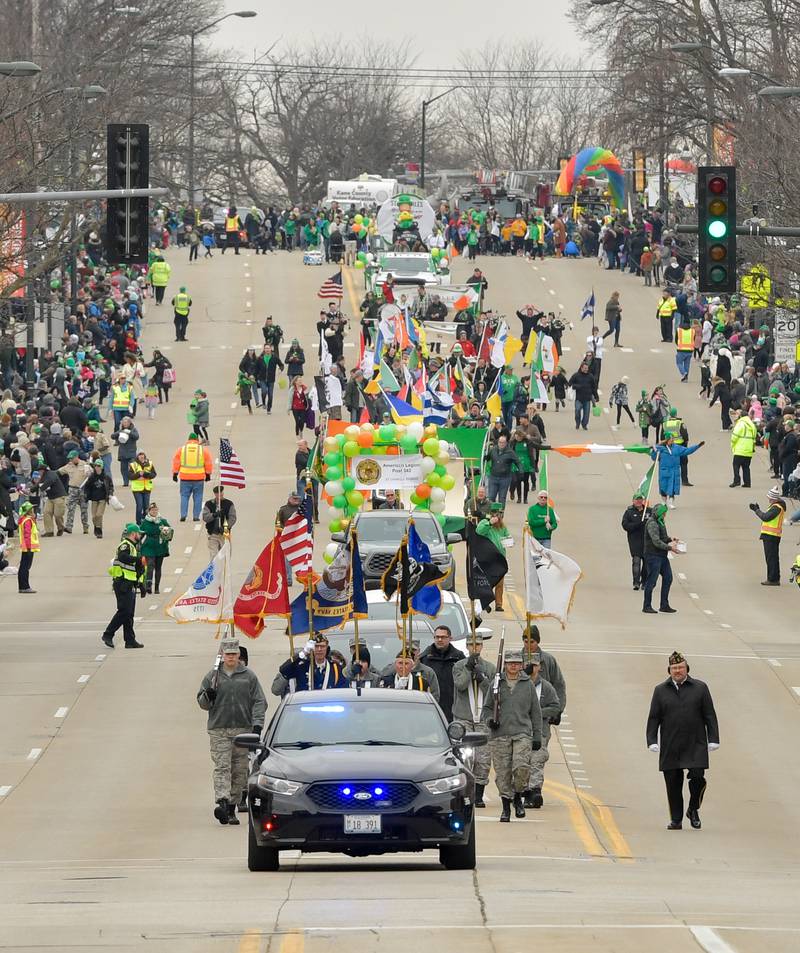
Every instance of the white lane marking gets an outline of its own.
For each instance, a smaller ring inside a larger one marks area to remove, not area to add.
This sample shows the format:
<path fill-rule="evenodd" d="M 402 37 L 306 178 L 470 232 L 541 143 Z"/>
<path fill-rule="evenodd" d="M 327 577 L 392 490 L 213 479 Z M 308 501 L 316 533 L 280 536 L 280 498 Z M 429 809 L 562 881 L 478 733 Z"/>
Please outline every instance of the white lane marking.
<path fill-rule="evenodd" d="M 694 938 L 706 953 L 735 953 L 734 949 L 709 927 L 699 926 L 693 926 L 689 928 Z"/>
<path fill-rule="evenodd" d="M 607 408 L 603 408 L 604 413 L 606 414 L 610 414 L 610 409 L 606 407 Z"/>
<path fill-rule="evenodd" d="M 250 320 L 245 321 L 246 325 L 252 325 L 254 321 Z"/>
<path fill-rule="evenodd" d="M 251 291 L 251 287 L 247 285 L 245 289 L 246 293 L 250 293 Z"/>
<path fill-rule="evenodd" d="M 232 402 L 230 406 L 231 409 L 235 409 L 237 407 L 237 403 L 236 402 Z"/>
<path fill-rule="evenodd" d="M 655 348 L 650 348 L 650 352 L 653 353 L 658 354 L 662 352 L 661 349 Z"/>
<path fill-rule="evenodd" d="M 186 555 L 188 555 L 192 553 L 193 547 L 189 546 L 185 548 L 184 553 Z"/>
<path fill-rule="evenodd" d="M 201 348 L 200 346 L 196 346 L 190 345 L 190 350 L 200 350 Z"/>
<path fill-rule="evenodd" d="M 164 593 L 167 594 L 171 593 L 172 591 L 172 587 L 167 587 L 164 589 Z"/>
<path fill-rule="evenodd" d="M 499 823 L 499 818 L 490 816 L 477 816 L 475 818 L 478 822 L 495 823 Z M 526 823 L 530 824 L 545 823 L 545 820 L 524 819 L 526 820 L 517 820 L 517 823 Z"/>
<path fill-rule="evenodd" d="M 703 611 L 705 615 L 713 616 L 714 614 L 713 610 L 705 609 Z"/>
<path fill-rule="evenodd" d="M 727 629 L 731 629 L 732 627 L 731 625 L 724 623 L 720 623 L 721 627 Z"/>
<path fill-rule="evenodd" d="M 479 859 L 486 860 L 493 859 L 502 860 L 535 860 L 566 862 L 591 862 L 596 858 L 582 857 L 571 857 L 540 855 L 533 855 L 526 854 L 522 855 L 478 855 Z"/>
<path fill-rule="evenodd" d="M 791 689 L 799 696 L 800 696 L 800 686 L 795 686 Z"/>
<path fill-rule="evenodd" d="M 226 428 L 230 428 L 232 425 L 232 420 L 227 420 L 225 424 Z"/>
<path fill-rule="evenodd" d="M 346 348 L 351 347 L 349 348 L 355 347 L 355 346 L 354 342 L 345 342 L 342 346 Z"/>
<path fill-rule="evenodd" d="M 64 718 L 69 711 L 69 707 L 61 707 L 57 709 L 54 715 L 55 718 Z"/>
<path fill-rule="evenodd" d="M 174 569 L 174 574 L 179 575 L 183 573 L 183 569 L 182 567 L 178 567 Z"/>
<path fill-rule="evenodd" d="M 555 291 L 553 289 L 549 289 L 549 293 L 552 295 L 555 295 Z"/>
<path fill-rule="evenodd" d="M 80 684 L 84 684 L 89 681 L 89 680 L 91 676 L 92 675 L 86 674 L 80 676 L 76 681 Z"/>
<path fill-rule="evenodd" d="M 628 470 L 632 470 L 632 465 L 628 463 L 625 463 L 625 468 Z"/>
<path fill-rule="evenodd" d="M 564 310 L 564 306 L 562 303 L 558 303 L 558 305 L 559 309 Z"/>
<path fill-rule="evenodd" d="M 780 662 L 776 659 L 772 658 L 768 658 L 767 660 L 769 664 L 773 666 L 774 667 L 782 667 L 782 663 Z"/>
<path fill-rule="evenodd" d="M 634 349 L 629 347 L 622 347 L 621 349 L 623 353 L 634 353 Z"/>
<path fill-rule="evenodd" d="M 691 599 L 697 600 L 701 597 L 696 593 L 690 592 L 689 595 Z"/>
<path fill-rule="evenodd" d="M 198 523 L 193 526 L 194 531 L 199 532 L 201 527 L 199 523 Z"/>
<path fill-rule="evenodd" d="M 579 785 L 576 785 L 577 788 L 582 789 L 591 790 L 593 786 L 589 785 L 577 784 Z"/>
<path fill-rule="evenodd" d="M 680 572 L 677 574 L 680 580 L 685 581 L 687 578 L 686 574 Z"/>
<path fill-rule="evenodd" d="M 246 305 L 245 305 L 247 309 L 251 309 L 252 305 L 253 304 L 249 301 L 246 301 Z"/>
<path fill-rule="evenodd" d="M 12 785 L 6 785 L 4 786 L 0 786 L 0 797 L 4 797 L 8 795 L 12 789 Z"/>
<path fill-rule="evenodd" d="M 156 605 L 152 605 L 149 607 L 149 611 L 153 611 L 157 610 L 158 606 Z"/>
<path fill-rule="evenodd" d="M 95 661 L 102 661 L 106 658 L 106 654 L 100 654 L 95 657 Z"/>
<path fill-rule="evenodd" d="M 32 748 L 29 753 L 26 760 L 36 760 L 41 754 L 43 749 L 41 748 Z"/>

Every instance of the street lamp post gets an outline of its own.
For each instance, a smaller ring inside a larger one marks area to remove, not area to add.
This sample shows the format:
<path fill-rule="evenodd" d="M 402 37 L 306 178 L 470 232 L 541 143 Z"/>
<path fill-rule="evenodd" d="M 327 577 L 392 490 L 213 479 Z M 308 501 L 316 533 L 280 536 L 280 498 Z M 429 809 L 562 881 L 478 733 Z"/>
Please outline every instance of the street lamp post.
<path fill-rule="evenodd" d="M 41 72 L 41 67 L 34 63 L 27 61 L 14 61 L 10 62 L 0 62 L 0 75 L 11 77 L 30 77 L 36 75 Z"/>
<path fill-rule="evenodd" d="M 247 18 L 257 17 L 257 12 L 252 10 L 241 10 L 226 14 L 190 32 L 190 98 L 189 121 L 189 144 L 187 168 L 189 199 L 189 205 L 194 211 L 195 203 L 195 122 L 196 118 L 195 99 L 196 38 L 200 34 L 207 31 L 230 17 Z"/>
<path fill-rule="evenodd" d="M 442 98 L 462 87 L 455 86 L 428 100 L 423 100 L 422 105 L 421 147 L 420 164 L 420 189 L 424 191 L 425 181 L 425 164 L 426 142 L 426 119 L 427 107 Z"/>

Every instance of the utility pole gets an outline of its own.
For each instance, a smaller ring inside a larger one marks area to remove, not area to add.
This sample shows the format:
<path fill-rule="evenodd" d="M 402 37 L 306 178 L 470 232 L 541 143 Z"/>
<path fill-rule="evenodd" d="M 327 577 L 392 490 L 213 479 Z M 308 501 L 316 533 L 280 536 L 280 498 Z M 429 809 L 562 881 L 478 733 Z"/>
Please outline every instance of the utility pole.
<path fill-rule="evenodd" d="M 422 105 L 421 139 L 420 168 L 420 175 L 419 180 L 420 188 L 424 193 L 425 181 L 426 134 L 426 121 L 427 107 L 442 98 L 462 87 L 455 86 L 428 100 L 423 100 Z"/>

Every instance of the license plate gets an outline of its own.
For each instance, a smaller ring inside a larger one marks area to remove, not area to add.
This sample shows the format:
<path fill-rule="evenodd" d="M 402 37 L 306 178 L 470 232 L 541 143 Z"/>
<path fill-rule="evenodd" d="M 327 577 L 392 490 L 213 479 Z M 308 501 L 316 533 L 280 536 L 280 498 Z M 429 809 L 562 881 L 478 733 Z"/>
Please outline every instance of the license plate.
<path fill-rule="evenodd" d="M 344 815 L 344 834 L 372 834 L 381 833 L 382 828 L 381 821 L 381 815 L 378 814 Z"/>

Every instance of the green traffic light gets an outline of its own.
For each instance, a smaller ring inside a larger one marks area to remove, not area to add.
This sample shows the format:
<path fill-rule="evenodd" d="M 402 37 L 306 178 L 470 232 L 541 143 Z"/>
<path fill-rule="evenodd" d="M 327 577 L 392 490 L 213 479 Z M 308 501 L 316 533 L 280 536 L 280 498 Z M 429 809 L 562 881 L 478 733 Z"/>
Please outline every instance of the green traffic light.
<path fill-rule="evenodd" d="M 722 284 L 726 282 L 727 278 L 727 269 L 720 266 L 713 266 L 709 272 L 709 278 L 712 283 L 717 284 Z"/>
<path fill-rule="evenodd" d="M 720 239 L 725 237 L 727 233 L 727 224 L 721 220 L 714 220 L 709 223 L 707 227 L 708 234 L 715 239 Z"/>

